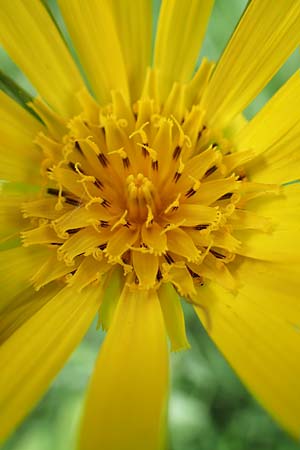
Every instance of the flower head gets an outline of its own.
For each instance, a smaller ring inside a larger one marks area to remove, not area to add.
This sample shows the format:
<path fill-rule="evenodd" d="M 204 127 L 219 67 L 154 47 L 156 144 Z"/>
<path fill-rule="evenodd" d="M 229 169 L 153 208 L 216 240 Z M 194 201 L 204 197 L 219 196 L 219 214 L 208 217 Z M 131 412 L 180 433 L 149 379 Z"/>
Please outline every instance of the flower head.
<path fill-rule="evenodd" d="M 32 114 L 1 93 L 1 177 L 9 182 L 3 185 L 1 232 L 5 240 L 21 237 L 0 255 L 6 291 L 0 307 L 0 357 L 4 369 L 0 374 L 1 436 L 6 436 L 39 398 L 98 312 L 100 325 L 108 332 L 91 381 L 82 422 L 79 448 L 83 450 L 156 450 L 164 445 L 164 428 L 168 382 L 167 335 L 174 351 L 189 348 L 179 296 L 191 304 L 214 340 L 247 385 L 289 431 L 299 436 L 300 412 L 295 392 L 299 392 L 299 364 L 295 359 L 299 346 L 297 293 L 299 262 L 299 184 L 289 184 L 299 178 L 300 80 L 298 71 L 249 123 L 241 113 L 283 63 L 299 42 L 300 1 L 284 1 L 252 0 L 217 65 L 205 59 L 193 73 L 213 1 L 164 0 L 161 7 L 152 69 L 150 65 L 151 49 L 151 5 L 149 1 L 59 0 L 59 5 L 92 91 L 88 91 L 53 21 L 41 3 L 12 0 L 4 5 L 0 14 L 1 38 L 9 53 L 36 87 L 39 95 L 28 104 Z M 15 182 L 32 187 L 20 194 Z"/>

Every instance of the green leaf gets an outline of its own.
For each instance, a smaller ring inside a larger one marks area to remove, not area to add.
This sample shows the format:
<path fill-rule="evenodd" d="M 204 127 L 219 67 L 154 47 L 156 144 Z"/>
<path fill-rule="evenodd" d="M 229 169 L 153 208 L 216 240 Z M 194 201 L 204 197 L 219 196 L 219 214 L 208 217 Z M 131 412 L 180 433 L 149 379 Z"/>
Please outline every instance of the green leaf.
<path fill-rule="evenodd" d="M 33 115 L 40 120 L 36 113 L 28 106 L 28 103 L 33 101 L 33 97 L 26 91 L 21 87 L 11 78 L 2 71 L 0 69 L 0 89 L 4 91 L 8 95 L 12 98 L 24 108 L 30 112 Z"/>

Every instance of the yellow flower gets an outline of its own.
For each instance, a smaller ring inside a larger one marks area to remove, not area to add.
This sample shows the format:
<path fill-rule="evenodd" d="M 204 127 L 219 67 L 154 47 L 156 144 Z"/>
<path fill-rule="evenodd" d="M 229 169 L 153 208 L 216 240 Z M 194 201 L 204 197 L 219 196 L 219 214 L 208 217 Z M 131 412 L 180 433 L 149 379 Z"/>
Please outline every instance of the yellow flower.
<path fill-rule="evenodd" d="M 2 92 L 0 111 L 1 178 L 7 181 L 2 188 L 0 233 L 11 248 L 1 251 L 2 300 L 0 306 L 0 439 L 4 439 L 38 400 L 99 312 L 99 324 L 108 332 L 89 387 L 79 441 L 79 450 L 156 450 L 164 447 L 168 386 L 168 335 L 173 351 L 189 348 L 179 295 L 192 305 L 208 332 L 250 390 L 291 434 L 300 437 L 300 305 L 299 301 L 300 207 L 300 184 L 290 182 L 300 178 L 300 76 L 296 73 L 248 124 L 241 113 L 269 81 L 300 42 L 300 0 L 251 0 L 218 64 L 203 60 L 195 74 L 194 70 L 213 2 L 209 0 L 163 0 L 160 13 L 151 69 L 151 2 L 147 0 L 59 0 L 59 6 L 92 91 L 90 95 L 59 31 L 39 0 L 10 0 L 1 3 L 0 19 L 1 39 L 8 52 L 40 93 L 31 103 L 32 115 Z"/>

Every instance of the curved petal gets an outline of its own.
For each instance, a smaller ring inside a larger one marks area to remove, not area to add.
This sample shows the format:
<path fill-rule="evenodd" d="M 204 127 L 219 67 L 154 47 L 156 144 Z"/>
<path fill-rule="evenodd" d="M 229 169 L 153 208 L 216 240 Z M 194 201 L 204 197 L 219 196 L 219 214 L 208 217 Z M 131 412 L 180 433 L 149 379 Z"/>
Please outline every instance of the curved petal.
<path fill-rule="evenodd" d="M 239 149 L 252 149 L 259 155 L 247 168 L 247 174 L 252 179 L 259 182 L 272 183 L 281 183 L 290 181 L 300 177 L 300 160 L 299 156 L 300 136 L 300 73 L 298 70 L 269 101 L 255 117 L 243 127 L 241 131 L 234 136 L 234 140 Z"/>
<path fill-rule="evenodd" d="M 92 0 L 88 1 L 72 0 L 59 0 L 59 4 L 67 26 L 85 71 L 97 98 L 102 104 L 111 101 L 111 89 L 119 90 L 127 100 L 129 96 L 128 89 L 127 74 L 120 43 L 111 9 L 108 2 L 103 0 Z"/>
<path fill-rule="evenodd" d="M 300 435 L 300 405 L 299 401 L 300 393 L 300 308 L 299 295 L 300 285 L 299 278 L 300 268 L 299 264 L 291 266 L 283 264 L 266 263 L 248 260 L 244 260 L 236 269 L 235 274 L 239 283 L 239 288 L 236 294 L 230 292 L 218 285 L 210 283 L 199 289 L 198 296 L 203 308 L 195 308 L 197 313 L 209 334 L 235 370 L 247 386 L 278 421 L 292 434 L 299 439 Z"/>
<path fill-rule="evenodd" d="M 47 102 L 58 112 L 68 117 L 75 114 L 78 108 L 75 94 L 84 87 L 79 73 L 55 25 L 40 0 L 32 0 L 28 2 L 22 0 L 2 1 L 0 13 L 0 37 L 3 45 L 16 63 L 27 76 L 43 98 Z"/>
<path fill-rule="evenodd" d="M 202 42 L 213 4 L 213 0 L 194 0 L 190 1 L 174 0 L 163 0 L 161 8 L 159 18 L 157 35 L 155 44 L 154 65 L 160 72 L 160 93 L 164 101 L 171 88 L 174 81 L 186 82 L 190 79 L 193 73 L 201 47 Z"/>
<path fill-rule="evenodd" d="M 253 100 L 276 73 L 288 57 L 299 44 L 300 36 L 299 20 L 300 16 L 300 2 L 293 0 L 280 0 L 275 2 L 271 0 L 252 0 L 246 10 L 240 21 L 216 68 L 204 97 L 204 104 L 210 124 L 216 126 L 225 126 Z"/>
<path fill-rule="evenodd" d="M 114 318 L 98 358 L 89 390 L 82 426 L 79 446 L 79 450 L 142 450 L 157 450 L 161 448 L 163 437 L 164 414 L 166 405 L 168 386 L 168 354 L 165 328 L 157 295 L 152 291 L 129 291 L 125 288 L 122 294 L 115 313 Z"/>
<path fill-rule="evenodd" d="M 1 371 L 0 376 L 0 442 L 9 434 L 34 405 L 44 392 L 56 374 L 83 336 L 98 310 L 100 301 L 99 291 L 95 287 L 87 288 L 79 297 L 75 297 L 72 288 L 66 287 L 47 303 L 15 332 L 0 348 Z"/>

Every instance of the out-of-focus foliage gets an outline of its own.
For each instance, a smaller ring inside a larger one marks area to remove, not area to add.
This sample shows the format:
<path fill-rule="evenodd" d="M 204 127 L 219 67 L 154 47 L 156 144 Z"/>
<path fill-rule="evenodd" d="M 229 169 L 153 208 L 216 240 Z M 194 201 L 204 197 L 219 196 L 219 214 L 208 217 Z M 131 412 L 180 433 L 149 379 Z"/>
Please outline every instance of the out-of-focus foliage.
<path fill-rule="evenodd" d="M 300 446 L 289 438 L 260 407 L 246 390 L 210 340 L 189 307 L 186 311 L 188 334 L 193 349 L 172 355 L 172 384 L 169 413 L 170 443 L 170 450 L 298 450 Z M 1 449 L 6 450 L 73 450 L 76 437 L 76 432 L 85 390 L 99 348 L 104 336 L 102 332 L 97 331 L 95 322 L 86 337 L 54 382 L 50 390 L 27 419 Z M 211 59 L 217 60 L 232 32 L 247 2 L 246 0 L 217 0 L 201 56 L 205 55 Z M 300 65 L 299 54 L 295 53 L 266 88 L 246 111 L 246 115 L 249 119 Z M 34 90 L 0 48 L 1 68 L 32 94 Z M 49 0 L 48 3 L 61 26 L 61 18 L 56 16 L 57 10 L 53 0 Z M 157 15 L 160 0 L 155 0 L 155 10 Z"/>

